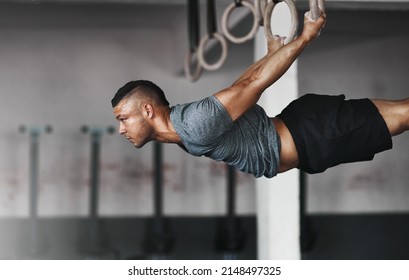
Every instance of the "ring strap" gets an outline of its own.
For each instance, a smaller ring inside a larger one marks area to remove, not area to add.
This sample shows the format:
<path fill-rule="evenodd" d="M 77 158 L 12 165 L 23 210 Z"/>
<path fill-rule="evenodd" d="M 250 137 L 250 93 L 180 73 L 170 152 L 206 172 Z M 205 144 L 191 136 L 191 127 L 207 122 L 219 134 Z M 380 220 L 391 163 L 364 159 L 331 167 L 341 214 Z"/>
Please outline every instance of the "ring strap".
<path fill-rule="evenodd" d="M 242 5 L 242 0 L 234 0 L 235 6 L 237 7 L 241 7 Z"/>
<path fill-rule="evenodd" d="M 189 47 L 191 52 L 195 51 L 199 43 L 199 27 L 200 29 L 199 20 L 199 9 L 198 0 L 189 0 L 187 4 L 188 10 L 188 25 L 189 43 Z"/>
<path fill-rule="evenodd" d="M 189 49 L 185 55 L 184 64 L 184 69 L 185 75 L 188 80 L 192 82 L 197 81 L 200 77 L 202 73 L 203 69 L 199 62 L 196 60 L 196 66 L 192 71 L 191 66 L 194 56 L 198 49 L 199 43 L 199 32 L 200 28 L 199 21 L 199 16 L 200 14 L 198 0 L 189 0 L 187 4 L 188 10 L 188 27 L 189 45 Z"/>
<path fill-rule="evenodd" d="M 208 34 L 211 38 L 216 31 L 217 33 L 217 26 L 215 12 L 215 4 L 214 0 L 207 0 L 207 28 Z"/>

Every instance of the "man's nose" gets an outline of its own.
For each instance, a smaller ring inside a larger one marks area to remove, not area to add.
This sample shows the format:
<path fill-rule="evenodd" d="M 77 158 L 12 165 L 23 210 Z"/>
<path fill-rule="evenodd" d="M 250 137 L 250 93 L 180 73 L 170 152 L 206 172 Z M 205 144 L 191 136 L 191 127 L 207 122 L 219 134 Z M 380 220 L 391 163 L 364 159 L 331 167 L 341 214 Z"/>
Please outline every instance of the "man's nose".
<path fill-rule="evenodd" d="M 124 133 L 125 135 L 126 131 L 125 127 L 121 122 L 119 125 L 119 131 L 118 129 L 119 134 L 123 135 Z"/>

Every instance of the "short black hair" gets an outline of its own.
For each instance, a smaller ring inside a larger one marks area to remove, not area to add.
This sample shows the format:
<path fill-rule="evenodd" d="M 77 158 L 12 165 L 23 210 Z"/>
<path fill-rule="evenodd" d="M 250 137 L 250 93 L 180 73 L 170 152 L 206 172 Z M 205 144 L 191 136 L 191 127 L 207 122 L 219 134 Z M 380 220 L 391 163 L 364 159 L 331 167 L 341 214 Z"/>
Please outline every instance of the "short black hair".
<path fill-rule="evenodd" d="M 150 95 L 156 100 L 160 103 L 160 105 L 168 106 L 169 104 L 162 89 L 158 86 L 152 82 L 147 80 L 134 80 L 136 81 L 131 81 L 127 83 L 118 90 L 111 102 L 113 108 L 118 105 L 118 103 L 130 94 L 137 91 L 143 92 L 145 94 Z"/>

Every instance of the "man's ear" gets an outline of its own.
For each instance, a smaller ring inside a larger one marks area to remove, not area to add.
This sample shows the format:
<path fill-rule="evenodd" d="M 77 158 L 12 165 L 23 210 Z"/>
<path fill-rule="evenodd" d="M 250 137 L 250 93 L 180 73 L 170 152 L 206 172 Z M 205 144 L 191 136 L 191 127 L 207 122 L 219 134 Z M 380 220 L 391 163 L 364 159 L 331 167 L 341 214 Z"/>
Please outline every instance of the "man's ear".
<path fill-rule="evenodd" d="M 152 105 L 153 104 L 147 103 L 146 102 L 143 106 L 143 115 L 145 118 L 149 118 L 149 119 L 153 117 L 154 113 L 154 109 Z"/>

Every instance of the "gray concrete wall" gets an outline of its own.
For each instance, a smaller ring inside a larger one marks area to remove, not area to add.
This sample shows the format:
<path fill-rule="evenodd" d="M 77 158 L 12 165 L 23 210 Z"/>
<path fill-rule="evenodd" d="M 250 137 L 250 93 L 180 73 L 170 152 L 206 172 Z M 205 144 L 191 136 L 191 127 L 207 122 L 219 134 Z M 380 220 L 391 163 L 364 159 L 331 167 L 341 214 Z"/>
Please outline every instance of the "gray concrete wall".
<path fill-rule="evenodd" d="M 167 93 L 169 101 L 173 104 L 196 100 L 207 96 L 231 83 L 252 61 L 252 44 L 231 47 L 227 63 L 222 70 L 216 73 L 207 73 L 195 84 L 188 82 L 181 73 L 184 54 L 187 48 L 186 12 L 184 6 L 160 6 L 102 5 L 74 5 L 24 4 L 24 5 L 0 5 L 0 93 L 2 100 L 0 107 L 0 217 L 26 217 L 28 213 L 28 172 L 29 136 L 18 131 L 19 125 L 50 124 L 54 129 L 52 134 L 42 135 L 40 141 L 39 216 L 85 216 L 88 212 L 90 145 L 89 136 L 80 132 L 81 125 L 116 125 L 110 105 L 110 100 L 118 88 L 128 81 L 134 79 L 149 79 L 158 83 Z M 140 150 L 133 149 L 132 145 L 118 135 L 104 135 L 102 142 L 100 200 L 100 214 L 104 216 L 148 215 L 152 214 L 152 148 L 150 144 Z M 164 184 L 165 194 L 164 209 L 166 215 L 204 215 L 225 213 L 226 195 L 224 165 L 188 155 L 175 145 L 167 145 L 164 151 Z M 238 212 L 242 214 L 254 214 L 254 179 L 248 175 L 238 174 Z"/>
<path fill-rule="evenodd" d="M 187 47 L 185 6 L 75 5 L 27 4 L 17 5 L 2 4 L 0 11 L 0 93 L 2 97 L 0 125 L 0 217 L 25 217 L 28 212 L 28 135 L 19 133 L 17 128 L 22 124 L 52 124 L 54 133 L 40 137 L 40 182 L 39 213 L 43 216 L 85 216 L 88 210 L 89 174 L 89 136 L 80 132 L 80 125 L 115 125 L 109 102 L 116 89 L 129 80 L 143 78 L 154 80 L 165 89 L 172 104 L 196 100 L 230 84 L 252 61 L 253 50 L 251 44 L 229 45 L 228 61 L 221 71 L 205 74 L 196 84 L 188 83 L 181 73 L 183 57 Z M 368 97 L 379 98 L 402 98 L 407 96 L 408 49 L 407 14 L 374 12 L 361 14 L 351 11 L 344 13 L 329 10 L 327 26 L 321 37 L 306 50 L 299 61 L 300 93 L 311 92 L 335 94 L 344 93 L 350 98 Z M 337 167 L 321 175 L 309 176 L 309 211 L 314 213 L 408 211 L 406 169 L 408 158 L 405 152 L 407 135 L 394 139 L 394 150 L 377 156 L 373 162 Z M 137 151 L 124 139 L 112 135 L 103 137 L 101 173 L 101 214 L 106 216 L 127 215 L 149 215 L 152 211 L 152 146 Z M 193 158 L 170 144 L 165 149 L 165 212 L 170 215 L 222 214 L 225 208 L 225 176 L 224 166 L 203 158 Z M 250 176 L 239 174 L 238 213 L 254 213 L 254 181 Z"/>

